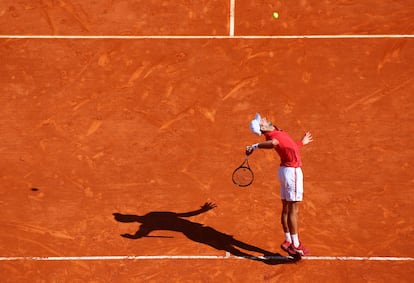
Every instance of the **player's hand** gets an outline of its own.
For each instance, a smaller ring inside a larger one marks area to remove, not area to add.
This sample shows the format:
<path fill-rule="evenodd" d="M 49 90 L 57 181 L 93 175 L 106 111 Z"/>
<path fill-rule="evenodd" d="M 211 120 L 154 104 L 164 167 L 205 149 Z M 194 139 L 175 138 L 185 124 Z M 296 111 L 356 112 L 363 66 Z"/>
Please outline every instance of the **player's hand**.
<path fill-rule="evenodd" d="M 305 145 L 313 141 L 313 138 L 311 133 L 310 132 L 306 132 L 303 138 L 302 137 L 302 141 L 303 145 Z"/>
<path fill-rule="evenodd" d="M 247 146 L 246 149 L 245 154 L 248 156 L 252 154 L 254 150 L 255 149 L 251 146 Z"/>

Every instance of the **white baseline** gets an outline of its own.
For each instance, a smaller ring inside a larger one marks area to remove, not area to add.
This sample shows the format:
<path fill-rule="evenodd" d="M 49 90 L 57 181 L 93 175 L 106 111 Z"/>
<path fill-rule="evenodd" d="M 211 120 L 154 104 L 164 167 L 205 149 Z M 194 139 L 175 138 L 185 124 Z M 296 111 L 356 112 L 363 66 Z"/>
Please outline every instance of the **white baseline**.
<path fill-rule="evenodd" d="M 169 39 L 173 40 L 182 39 L 378 39 L 401 38 L 414 38 L 414 34 L 374 34 L 370 35 L 354 34 L 346 34 L 342 35 L 243 35 L 228 35 L 230 36 L 222 35 L 0 35 L 0 39 L 109 39 L 130 40 L 153 39 Z"/>
<path fill-rule="evenodd" d="M 226 256 L 212 255 L 164 255 L 142 256 L 83 256 L 39 257 L 34 256 L 20 257 L 0 257 L 0 261 L 97 261 L 120 260 L 182 260 L 180 259 L 189 260 L 211 260 L 234 259 L 247 259 L 249 258 L 233 256 L 226 253 Z M 370 257 L 348 256 L 306 256 L 301 259 L 306 260 L 333 261 L 414 261 L 414 257 L 376 257 L 374 256 Z M 279 256 L 271 256 L 267 258 L 278 258 L 282 259 L 287 257 Z M 264 260 L 267 257 L 256 257 Z"/>

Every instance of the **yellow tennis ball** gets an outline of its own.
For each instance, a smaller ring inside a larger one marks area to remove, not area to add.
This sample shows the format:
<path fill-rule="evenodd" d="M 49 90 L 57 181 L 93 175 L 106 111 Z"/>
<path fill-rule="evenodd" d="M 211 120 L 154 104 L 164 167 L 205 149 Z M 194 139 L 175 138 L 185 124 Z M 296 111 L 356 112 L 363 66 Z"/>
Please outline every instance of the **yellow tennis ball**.
<path fill-rule="evenodd" d="M 272 16 L 273 16 L 274 19 L 277 19 L 279 16 L 278 12 L 273 12 Z"/>

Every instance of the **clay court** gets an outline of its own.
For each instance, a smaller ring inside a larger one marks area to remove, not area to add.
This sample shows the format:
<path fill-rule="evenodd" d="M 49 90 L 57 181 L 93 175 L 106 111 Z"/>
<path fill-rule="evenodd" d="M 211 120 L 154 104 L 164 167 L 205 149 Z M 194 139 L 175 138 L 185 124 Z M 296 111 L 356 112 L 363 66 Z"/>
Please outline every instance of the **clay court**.
<path fill-rule="evenodd" d="M 68 0 L 20 1 L 4 0 L 0 2 L 0 169 L 0 282 L 412 282 L 414 270 L 413 172 L 414 162 L 414 2 L 402 0 L 280 1 L 214 0 L 147 1 L 115 0 L 92 1 Z M 262 260 L 262 251 L 285 255 L 278 245 L 284 240 L 279 217 L 281 207 L 277 174 L 279 158 L 274 151 L 256 151 L 249 160 L 255 175 L 253 185 L 240 189 L 232 184 L 231 173 L 244 159 L 244 148 L 263 139 L 250 133 L 249 122 L 257 111 L 299 140 L 307 130 L 313 133 L 314 142 L 301 148 L 306 193 L 300 211 L 300 239 L 313 253 L 296 263 L 286 263 L 281 260 Z M 126 239 L 122 234 L 134 234 L 140 226 L 139 222 L 121 223 L 114 218 L 114 213 L 143 216 L 155 231 L 140 239 Z M 249 257 L 238 257 L 231 239 L 237 240 L 240 246 Z M 197 211 L 207 202 L 218 206 L 209 211 Z M 182 224 L 180 229 L 163 229 L 165 224 Z M 271 16 L 276 11 L 280 14 L 277 20 Z"/>

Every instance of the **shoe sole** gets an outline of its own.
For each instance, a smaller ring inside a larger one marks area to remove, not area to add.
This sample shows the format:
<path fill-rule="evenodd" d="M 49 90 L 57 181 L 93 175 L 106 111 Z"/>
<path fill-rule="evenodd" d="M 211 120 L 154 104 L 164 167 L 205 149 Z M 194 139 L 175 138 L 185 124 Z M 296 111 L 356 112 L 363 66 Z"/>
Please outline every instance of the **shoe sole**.
<path fill-rule="evenodd" d="M 286 252 L 291 256 L 293 256 L 298 255 L 302 257 L 303 256 L 309 255 L 311 253 L 308 251 L 304 252 L 303 250 L 295 250 L 287 249 Z"/>

